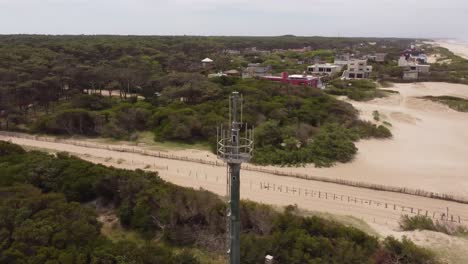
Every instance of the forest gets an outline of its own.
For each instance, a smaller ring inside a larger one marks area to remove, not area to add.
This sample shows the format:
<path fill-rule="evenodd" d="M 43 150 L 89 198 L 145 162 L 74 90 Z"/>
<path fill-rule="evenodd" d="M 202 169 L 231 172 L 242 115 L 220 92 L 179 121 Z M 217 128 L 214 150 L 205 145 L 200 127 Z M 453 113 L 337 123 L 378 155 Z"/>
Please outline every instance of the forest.
<path fill-rule="evenodd" d="M 213 146 L 217 126 L 226 123 L 228 111 L 227 97 L 233 91 L 240 91 L 244 96 L 244 118 L 248 125 L 256 128 L 256 155 L 252 162 L 260 164 L 295 165 L 314 162 L 316 166 L 331 166 L 337 162 L 347 162 L 352 160 L 357 150 L 353 143 L 363 138 L 388 138 L 392 135 L 388 128 L 359 120 L 356 110 L 349 104 L 338 100 L 333 96 L 344 94 L 355 100 L 366 100 L 384 95 L 369 81 L 355 82 L 355 88 L 344 91 L 345 84 L 334 83 L 337 87 L 324 91 L 251 79 L 242 79 L 234 77 L 206 78 L 208 70 L 201 65 L 200 60 L 208 56 L 215 60 L 213 70 L 241 69 L 251 62 L 271 64 L 275 72 L 289 69 L 298 70 L 296 60 L 331 59 L 337 54 L 347 52 L 376 52 L 384 45 L 393 57 L 412 41 L 405 39 L 379 39 L 304 37 L 285 36 L 281 37 L 188 37 L 86 36 L 42 36 L 16 35 L 12 36 L 0 36 L 0 129 L 36 133 L 43 133 L 69 136 L 104 137 L 126 140 L 136 140 L 140 132 L 151 131 L 156 141 L 195 142 Z M 260 51 L 282 49 L 287 51 L 266 55 L 248 53 L 242 56 L 229 55 L 226 50 L 243 50 L 253 47 Z M 309 46 L 312 51 L 303 53 L 291 51 Z"/>
<path fill-rule="evenodd" d="M 0 244 L 0 263 L 200 263 L 204 263 L 194 253 L 194 249 L 221 256 L 225 253 L 226 227 L 225 217 L 226 205 L 219 197 L 206 191 L 179 187 L 164 181 L 154 172 L 131 171 L 96 165 L 62 153 L 48 154 L 36 151 L 26 151 L 18 145 L 0 141 Z M 242 263 L 262 263 L 266 254 L 274 255 L 278 263 L 300 264 L 307 263 L 422 263 L 439 263 L 433 253 L 417 246 L 407 238 L 400 241 L 390 237 L 383 239 L 371 236 L 355 228 L 318 217 L 302 217 L 294 206 L 287 206 L 282 213 L 268 206 L 242 200 L 241 206 L 242 226 L 241 245 Z M 97 203 L 114 211 L 125 232 L 136 232 L 139 239 L 112 239 L 101 231 L 103 223 L 98 220 Z"/>

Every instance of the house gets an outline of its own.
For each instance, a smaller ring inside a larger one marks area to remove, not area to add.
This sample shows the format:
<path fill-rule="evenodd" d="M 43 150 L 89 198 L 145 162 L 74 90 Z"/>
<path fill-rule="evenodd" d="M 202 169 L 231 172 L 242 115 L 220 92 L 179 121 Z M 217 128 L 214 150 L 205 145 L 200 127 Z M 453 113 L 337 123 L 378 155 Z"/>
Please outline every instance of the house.
<path fill-rule="evenodd" d="M 342 70 L 342 66 L 329 63 L 324 63 L 326 64 L 315 64 L 307 67 L 307 72 L 310 74 L 325 74 L 330 76 L 341 71 Z"/>
<path fill-rule="evenodd" d="M 419 64 L 415 64 L 413 65 L 407 66 L 405 71 L 403 73 L 403 79 L 406 80 L 415 80 L 419 79 L 420 76 L 423 76 L 429 74 L 430 70 L 430 65 Z"/>
<path fill-rule="evenodd" d="M 368 55 L 366 56 L 368 60 L 378 62 L 384 62 L 387 54 L 385 53 L 376 53 L 372 55 Z"/>
<path fill-rule="evenodd" d="M 239 77 L 241 75 L 239 71 L 234 69 L 226 71 L 223 73 L 227 76 L 235 77 Z"/>
<path fill-rule="evenodd" d="M 207 67 L 212 66 L 214 61 L 209 58 L 206 58 L 201 61 L 202 62 L 202 66 L 206 68 Z"/>
<path fill-rule="evenodd" d="M 403 67 L 407 67 L 412 65 L 416 65 L 420 64 L 421 65 L 427 64 L 427 56 L 424 54 L 420 54 L 416 56 L 414 56 L 410 54 L 402 54 L 399 59 L 398 62 L 398 66 Z"/>
<path fill-rule="evenodd" d="M 322 86 L 322 84 L 319 78 L 314 76 L 308 75 L 294 74 L 296 75 L 290 75 L 286 72 L 283 72 L 281 76 L 264 76 L 260 78 L 262 79 L 269 80 L 271 81 L 285 83 L 294 85 L 298 85 L 310 87 L 318 88 Z"/>
<path fill-rule="evenodd" d="M 352 56 L 349 54 L 345 54 L 341 55 L 337 55 L 334 60 L 334 64 L 336 65 L 343 66 L 341 67 L 348 65 L 349 60 L 350 61 Z"/>
<path fill-rule="evenodd" d="M 413 59 L 422 64 L 426 64 L 428 63 L 428 59 L 427 55 L 423 54 L 419 54 L 415 56 L 412 56 Z"/>
<path fill-rule="evenodd" d="M 404 71 L 403 74 L 403 80 L 417 80 L 419 76 L 418 72 L 416 71 Z"/>
<path fill-rule="evenodd" d="M 347 67 L 349 68 L 343 72 L 342 79 L 360 79 L 369 78 L 372 71 L 372 67 L 371 65 L 367 65 L 367 60 L 365 59 L 353 59 L 348 62 Z"/>
<path fill-rule="evenodd" d="M 271 66 L 261 66 L 261 64 L 259 63 L 250 63 L 246 69 L 242 72 L 242 78 L 248 78 L 261 77 L 269 75 L 271 70 Z"/>
<path fill-rule="evenodd" d="M 419 79 L 421 75 L 425 75 L 429 74 L 430 70 L 430 65 L 427 64 L 427 56 L 412 49 L 410 50 L 405 50 L 398 60 L 398 66 L 405 68 L 402 78 L 405 80 L 415 80 Z"/>

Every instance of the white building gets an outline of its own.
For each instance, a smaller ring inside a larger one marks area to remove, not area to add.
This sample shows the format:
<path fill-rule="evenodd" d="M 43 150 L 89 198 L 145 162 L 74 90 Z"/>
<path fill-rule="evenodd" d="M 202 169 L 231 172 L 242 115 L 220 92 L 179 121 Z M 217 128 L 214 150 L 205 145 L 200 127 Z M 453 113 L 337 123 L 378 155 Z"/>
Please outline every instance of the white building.
<path fill-rule="evenodd" d="M 365 59 L 353 59 L 348 62 L 348 66 L 347 70 L 344 71 L 342 77 L 344 79 L 362 79 L 369 78 L 372 71 L 372 67 L 371 65 L 367 65 L 367 60 Z"/>
<path fill-rule="evenodd" d="M 341 71 L 342 70 L 342 66 L 329 63 L 325 63 L 327 64 L 315 64 L 307 67 L 307 72 L 310 74 L 321 74 L 332 75 Z"/>
<path fill-rule="evenodd" d="M 378 62 L 384 62 L 387 55 L 386 53 L 374 53 L 376 54 L 368 55 L 366 56 L 368 60 Z"/>
<path fill-rule="evenodd" d="M 250 63 L 247 68 L 243 70 L 242 74 L 242 78 L 248 78 L 263 77 L 269 75 L 271 71 L 271 66 L 261 66 L 261 64 L 259 63 Z"/>
<path fill-rule="evenodd" d="M 402 67 L 406 67 L 416 65 L 422 65 L 427 64 L 427 56 L 423 54 L 421 54 L 417 56 L 408 55 L 410 56 L 403 56 L 405 55 L 400 56 L 399 60 L 398 61 L 398 66 Z"/>
<path fill-rule="evenodd" d="M 419 79 L 419 76 L 423 75 L 427 75 L 430 71 L 430 65 L 424 64 L 420 64 L 427 60 L 427 57 L 423 54 L 416 56 L 408 55 L 410 56 L 402 56 L 399 58 L 398 65 L 399 67 L 403 67 L 405 70 L 403 74 L 403 79 L 406 80 L 415 80 Z"/>
<path fill-rule="evenodd" d="M 336 65 L 343 66 L 341 67 L 348 65 L 348 63 L 351 59 L 352 56 L 349 54 L 342 54 L 344 55 L 339 55 L 335 56 L 334 63 Z"/>

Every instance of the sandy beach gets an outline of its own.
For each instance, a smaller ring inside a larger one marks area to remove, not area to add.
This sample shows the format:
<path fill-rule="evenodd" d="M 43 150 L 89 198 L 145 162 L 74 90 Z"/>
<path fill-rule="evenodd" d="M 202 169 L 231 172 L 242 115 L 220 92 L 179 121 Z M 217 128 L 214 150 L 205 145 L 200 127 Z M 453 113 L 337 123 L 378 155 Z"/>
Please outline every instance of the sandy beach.
<path fill-rule="evenodd" d="M 435 44 L 448 49 L 454 53 L 455 54 L 463 58 L 468 59 L 468 43 L 466 42 L 454 40 L 434 40 Z"/>

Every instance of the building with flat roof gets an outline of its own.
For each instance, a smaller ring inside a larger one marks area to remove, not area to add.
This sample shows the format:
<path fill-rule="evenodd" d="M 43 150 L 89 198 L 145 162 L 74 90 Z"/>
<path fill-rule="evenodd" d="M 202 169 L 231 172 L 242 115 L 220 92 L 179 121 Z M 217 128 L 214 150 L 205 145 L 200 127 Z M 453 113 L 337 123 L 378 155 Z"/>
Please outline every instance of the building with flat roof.
<path fill-rule="evenodd" d="M 261 77 L 269 75 L 271 71 L 271 66 L 263 66 L 259 63 L 250 63 L 247 68 L 244 69 L 242 73 L 242 78 L 250 78 Z"/>
<path fill-rule="evenodd" d="M 261 77 L 261 79 L 290 84 L 295 85 L 299 85 L 309 87 L 319 88 L 323 85 L 321 83 L 320 78 L 319 78 L 315 76 L 298 74 L 289 75 L 287 72 L 283 72 L 281 76 L 265 76 Z"/>
<path fill-rule="evenodd" d="M 400 57 L 398 61 L 398 66 L 404 68 L 404 70 L 402 78 L 405 80 L 418 80 L 421 76 L 428 75 L 430 71 L 430 65 L 427 64 L 427 55 L 420 53 L 413 55 L 412 52 L 407 50 Z"/>
<path fill-rule="evenodd" d="M 386 53 L 373 53 L 375 54 L 367 55 L 366 57 L 368 60 L 378 62 L 384 62 L 387 55 Z"/>
<path fill-rule="evenodd" d="M 342 66 L 329 63 L 324 63 L 326 64 L 315 64 L 307 67 L 307 72 L 310 74 L 316 74 L 329 75 L 329 76 L 339 72 L 342 70 Z"/>
<path fill-rule="evenodd" d="M 350 60 L 351 60 L 352 56 L 349 54 L 341 54 L 343 55 L 339 55 L 335 56 L 334 63 L 336 65 L 342 66 L 342 67 L 347 65 Z"/>
<path fill-rule="evenodd" d="M 348 62 L 347 70 L 343 71 L 342 79 L 364 79 L 369 78 L 373 68 L 372 67 L 371 65 L 367 65 L 367 59 L 353 59 Z"/>

